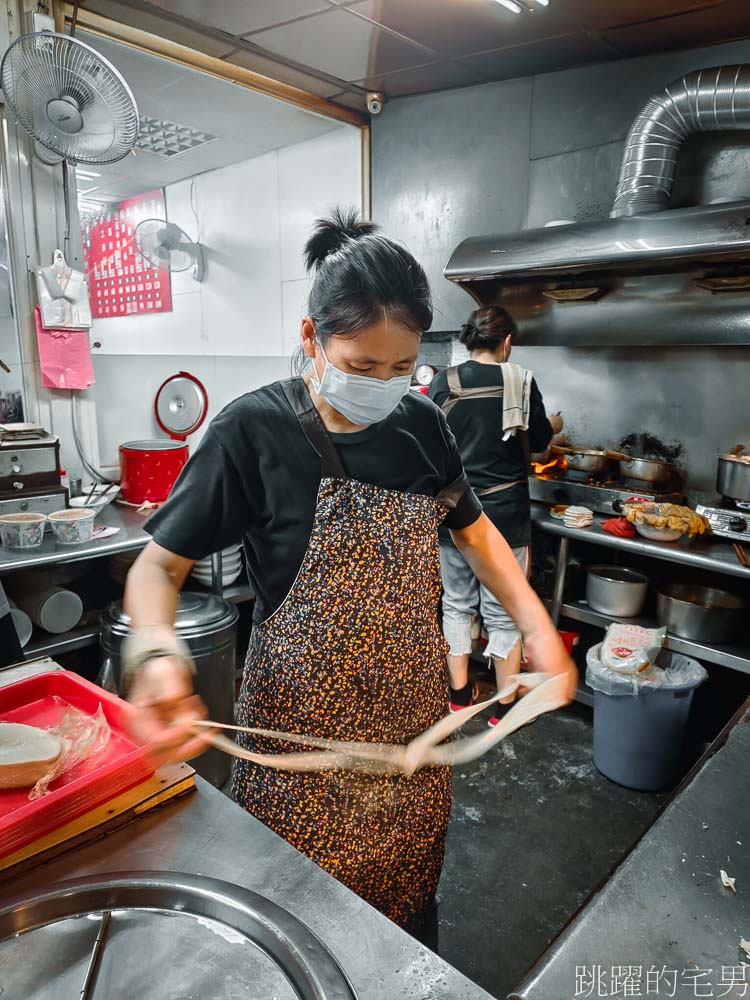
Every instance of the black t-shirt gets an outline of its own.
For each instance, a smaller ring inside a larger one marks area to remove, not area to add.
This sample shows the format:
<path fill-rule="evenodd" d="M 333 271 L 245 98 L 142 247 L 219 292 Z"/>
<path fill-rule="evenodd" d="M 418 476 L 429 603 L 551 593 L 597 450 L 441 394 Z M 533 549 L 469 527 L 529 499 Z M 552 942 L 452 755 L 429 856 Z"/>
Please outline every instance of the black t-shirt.
<path fill-rule="evenodd" d="M 166 503 L 149 520 L 145 528 L 161 547 L 194 561 L 234 544 L 244 542 L 250 578 L 257 596 L 254 620 L 263 621 L 279 607 L 295 579 L 306 550 L 312 528 L 321 473 L 321 460 L 308 442 L 280 381 L 241 397 L 226 407 L 211 423 L 201 443 L 180 476 Z M 442 412 L 423 396 L 409 392 L 389 418 L 355 433 L 330 434 L 348 477 L 387 489 L 434 496 L 464 477 L 460 455 Z M 460 499 L 444 520 L 449 528 L 460 529 L 475 522 L 483 508 L 467 483 Z"/>
<path fill-rule="evenodd" d="M 478 493 L 499 484 L 518 482 L 516 486 L 481 498 L 484 510 L 512 547 L 521 547 L 529 544 L 531 539 L 530 507 L 523 448 L 518 433 L 507 441 L 502 441 L 502 397 L 459 400 L 450 410 L 447 420 L 457 442 L 469 483 Z M 547 418 L 542 397 L 536 382 L 532 379 L 528 435 L 531 452 L 543 452 L 553 436 L 553 430 Z M 484 364 L 471 360 L 460 365 L 458 373 L 463 388 L 503 386 L 502 368 L 498 365 Z M 429 395 L 439 407 L 449 398 L 447 373 L 443 371 L 437 374 L 430 386 Z M 441 532 L 441 539 L 449 540 L 449 534 Z"/>

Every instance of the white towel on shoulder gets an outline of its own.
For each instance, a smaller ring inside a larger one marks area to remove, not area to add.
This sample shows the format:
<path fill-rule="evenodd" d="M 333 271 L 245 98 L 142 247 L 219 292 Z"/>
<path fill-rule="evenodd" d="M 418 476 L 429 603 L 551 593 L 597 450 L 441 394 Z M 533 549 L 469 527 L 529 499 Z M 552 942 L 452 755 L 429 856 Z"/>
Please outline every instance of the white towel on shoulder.
<path fill-rule="evenodd" d="M 503 440 L 507 441 L 519 430 L 528 431 L 529 422 L 531 386 L 534 374 L 529 370 L 515 363 L 505 362 L 500 365 L 503 378 L 503 420 L 502 424 Z"/>

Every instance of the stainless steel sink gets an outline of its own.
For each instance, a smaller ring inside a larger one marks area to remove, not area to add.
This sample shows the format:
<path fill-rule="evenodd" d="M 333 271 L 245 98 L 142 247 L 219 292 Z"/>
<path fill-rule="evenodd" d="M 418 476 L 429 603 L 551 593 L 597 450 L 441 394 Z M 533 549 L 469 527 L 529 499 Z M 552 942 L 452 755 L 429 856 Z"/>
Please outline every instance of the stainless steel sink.
<path fill-rule="evenodd" d="M 281 907 L 255 892 L 207 877 L 169 872 L 132 872 L 61 882 L 46 894 L 17 896 L 0 910 L 0 998 L 72 1000 L 153 1000 L 357 1000 L 353 988 L 335 958 L 309 928 Z"/>

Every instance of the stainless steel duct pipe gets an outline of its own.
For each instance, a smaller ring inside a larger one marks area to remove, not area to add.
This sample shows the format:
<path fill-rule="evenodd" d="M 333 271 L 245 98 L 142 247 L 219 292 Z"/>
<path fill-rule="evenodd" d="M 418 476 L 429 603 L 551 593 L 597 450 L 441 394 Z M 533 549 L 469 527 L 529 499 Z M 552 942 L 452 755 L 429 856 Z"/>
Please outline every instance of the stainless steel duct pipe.
<path fill-rule="evenodd" d="M 689 135 L 698 132 L 750 129 L 750 65 L 735 65 L 693 71 L 668 86 L 665 90 L 651 98 L 636 118 L 629 132 L 613 208 L 610 214 L 614 218 L 658 211 L 668 208 L 675 175 L 677 157 L 682 144 Z"/>

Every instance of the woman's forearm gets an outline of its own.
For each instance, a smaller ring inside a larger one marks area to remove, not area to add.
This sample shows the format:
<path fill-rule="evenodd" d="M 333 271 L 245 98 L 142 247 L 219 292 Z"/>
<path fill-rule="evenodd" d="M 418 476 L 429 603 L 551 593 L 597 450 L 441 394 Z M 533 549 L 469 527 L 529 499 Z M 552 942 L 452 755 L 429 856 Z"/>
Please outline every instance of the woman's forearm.
<path fill-rule="evenodd" d="M 451 532 L 454 542 L 479 580 L 497 599 L 513 618 L 524 637 L 549 631 L 554 631 L 554 627 L 542 603 L 529 584 L 505 539 L 484 513 L 479 519 L 467 528 Z"/>
<path fill-rule="evenodd" d="M 162 626 L 171 631 L 175 620 L 180 590 L 192 566 L 191 561 L 171 555 L 151 542 L 134 564 L 128 575 L 124 598 L 124 609 L 130 617 L 134 628 Z"/>

